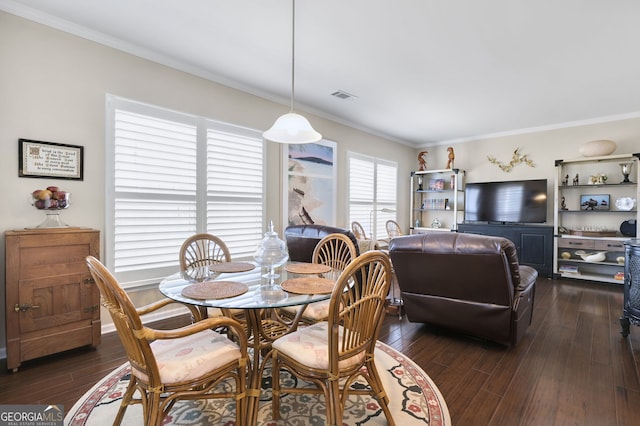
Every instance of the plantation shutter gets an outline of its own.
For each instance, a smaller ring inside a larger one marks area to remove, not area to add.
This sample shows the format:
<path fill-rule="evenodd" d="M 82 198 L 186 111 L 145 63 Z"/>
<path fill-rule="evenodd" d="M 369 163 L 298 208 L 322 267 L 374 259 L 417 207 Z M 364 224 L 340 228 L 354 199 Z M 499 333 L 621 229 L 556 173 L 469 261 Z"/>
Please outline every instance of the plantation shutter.
<path fill-rule="evenodd" d="M 232 254 L 232 258 L 253 256 L 257 246 L 263 235 L 263 140 L 259 134 L 242 132 L 237 128 L 234 133 L 227 132 L 224 126 L 219 124 L 214 128 L 209 128 L 207 134 L 208 153 L 207 158 L 207 231 L 224 239 Z"/>
<path fill-rule="evenodd" d="M 364 228 L 368 238 L 382 239 L 387 237 L 385 226 L 387 220 L 396 218 L 397 202 L 397 167 L 396 163 L 354 153 L 349 153 L 349 222 L 358 221 Z"/>
<path fill-rule="evenodd" d="M 113 97 L 108 97 L 108 138 L 106 159 L 107 193 L 106 229 L 107 265 L 125 286 L 134 286 L 158 282 L 162 278 L 177 271 L 179 266 L 179 248 L 184 240 L 195 233 L 209 232 L 222 238 L 229 247 L 233 260 L 252 255 L 262 235 L 263 223 L 263 143 L 259 132 L 252 130 Z"/>

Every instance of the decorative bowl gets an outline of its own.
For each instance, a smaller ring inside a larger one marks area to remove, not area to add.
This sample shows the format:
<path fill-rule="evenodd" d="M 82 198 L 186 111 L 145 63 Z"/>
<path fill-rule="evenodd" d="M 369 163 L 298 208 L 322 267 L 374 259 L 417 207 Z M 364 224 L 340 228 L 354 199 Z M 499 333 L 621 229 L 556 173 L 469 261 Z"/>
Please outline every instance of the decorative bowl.
<path fill-rule="evenodd" d="M 584 261 L 591 262 L 601 262 L 605 260 L 606 256 L 606 252 L 602 252 L 588 253 L 581 250 L 579 250 L 575 252 L 575 254 L 581 257 Z"/>
<path fill-rule="evenodd" d="M 31 195 L 31 203 L 37 210 L 60 210 L 68 208 L 70 204 L 70 193 L 62 190 L 57 187 L 51 186 L 46 189 L 33 191 Z"/>
<path fill-rule="evenodd" d="M 630 197 L 621 197 L 623 198 L 618 198 L 615 203 L 615 205 L 618 210 L 625 211 L 630 211 L 634 208 L 636 201 L 636 200 Z"/>
<path fill-rule="evenodd" d="M 579 148 L 579 153 L 585 157 L 603 156 L 611 154 L 614 152 L 617 146 L 615 142 L 611 140 L 594 140 L 582 144 Z"/>

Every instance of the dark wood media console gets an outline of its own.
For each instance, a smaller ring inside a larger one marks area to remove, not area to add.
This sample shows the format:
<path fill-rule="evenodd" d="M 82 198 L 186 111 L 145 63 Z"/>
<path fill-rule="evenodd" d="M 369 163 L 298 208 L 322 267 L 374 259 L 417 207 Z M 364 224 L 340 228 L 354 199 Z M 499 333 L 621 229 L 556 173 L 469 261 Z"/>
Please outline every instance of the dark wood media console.
<path fill-rule="evenodd" d="M 487 224 L 458 224 L 458 232 L 504 237 L 514 242 L 516 247 L 519 261 L 521 264 L 530 266 L 534 268 L 539 272 L 540 276 L 553 277 L 553 227 L 540 225 Z"/>

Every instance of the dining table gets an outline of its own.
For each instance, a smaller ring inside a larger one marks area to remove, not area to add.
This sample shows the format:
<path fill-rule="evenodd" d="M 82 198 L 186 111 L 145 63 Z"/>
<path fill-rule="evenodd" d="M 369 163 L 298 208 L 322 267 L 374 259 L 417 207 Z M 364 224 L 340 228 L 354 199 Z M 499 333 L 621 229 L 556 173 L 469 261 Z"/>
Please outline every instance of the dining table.
<path fill-rule="evenodd" d="M 223 262 L 221 266 L 203 267 L 189 271 L 176 272 L 162 280 L 159 285 L 159 291 L 165 296 L 173 300 L 198 307 L 203 317 L 207 316 L 210 308 L 218 308 L 224 310 L 240 310 L 244 313 L 249 347 L 252 351 L 247 393 L 248 403 L 248 424 L 256 424 L 261 388 L 264 356 L 271 348 L 272 342 L 284 335 L 296 330 L 307 304 L 329 299 L 336 275 L 327 266 L 300 262 L 290 262 L 277 269 L 274 277 L 273 273 L 264 274 L 261 268 L 252 262 Z M 283 315 L 279 308 L 291 307 L 298 306 L 295 315 Z"/>

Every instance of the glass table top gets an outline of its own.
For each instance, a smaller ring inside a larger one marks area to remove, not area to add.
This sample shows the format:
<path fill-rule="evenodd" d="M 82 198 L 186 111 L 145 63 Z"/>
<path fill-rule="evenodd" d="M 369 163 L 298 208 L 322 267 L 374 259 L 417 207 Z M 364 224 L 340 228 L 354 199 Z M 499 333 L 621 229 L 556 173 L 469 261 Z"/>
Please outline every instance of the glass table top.
<path fill-rule="evenodd" d="M 165 278 L 159 285 L 159 291 L 165 296 L 174 300 L 198 306 L 237 309 L 249 309 L 272 308 L 301 305 L 329 299 L 332 294 L 298 294 L 285 291 L 280 287 L 280 283 L 289 278 L 302 277 L 300 275 L 287 272 L 284 268 L 278 268 L 280 276 L 273 280 L 263 278 L 261 268 L 257 268 L 252 271 L 246 272 L 213 274 L 207 273 L 209 282 L 222 281 L 232 281 L 244 283 L 248 288 L 247 292 L 237 296 L 219 299 L 197 299 L 183 296 L 182 290 L 189 285 L 202 281 L 201 279 L 194 279 L 185 274 L 178 272 Z M 199 277 L 204 274 L 194 274 Z"/>

